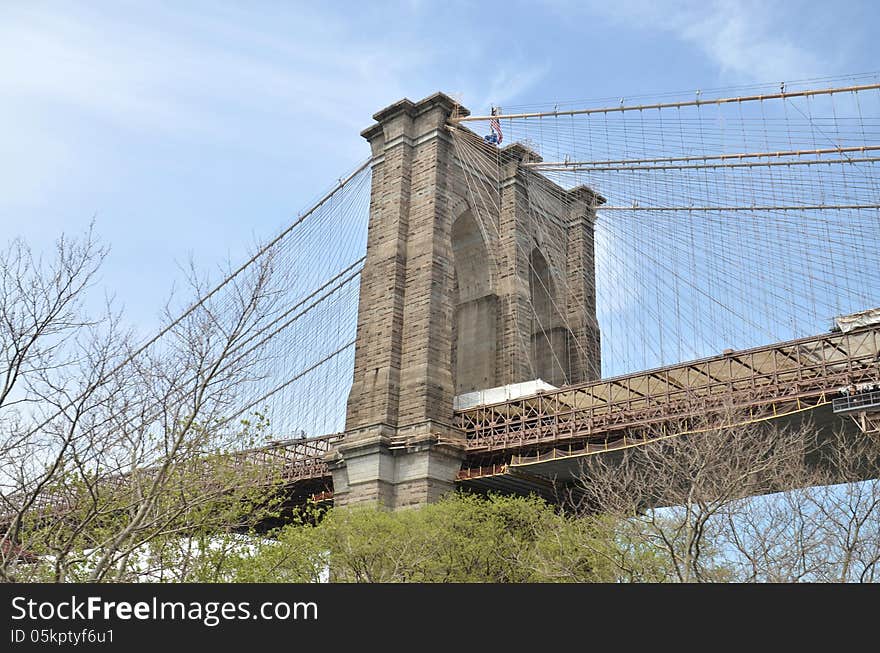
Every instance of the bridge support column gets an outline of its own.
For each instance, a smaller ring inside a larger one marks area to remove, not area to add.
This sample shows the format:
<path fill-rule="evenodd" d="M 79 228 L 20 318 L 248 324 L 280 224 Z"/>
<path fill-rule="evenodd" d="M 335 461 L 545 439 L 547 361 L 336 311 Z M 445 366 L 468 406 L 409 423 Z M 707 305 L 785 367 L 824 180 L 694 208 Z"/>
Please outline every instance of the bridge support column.
<path fill-rule="evenodd" d="M 398 509 L 433 503 L 454 489 L 454 481 L 463 461 L 463 448 L 458 432 L 431 424 L 427 424 L 398 431 L 382 427 L 364 429 L 346 434 L 346 439 L 329 458 L 334 487 L 334 501 L 336 505 L 351 505 L 361 503 L 373 503 L 385 508 Z"/>
<path fill-rule="evenodd" d="M 361 133 L 369 141 L 373 156 L 367 252 L 361 278 L 353 383 L 347 406 L 345 438 L 331 458 L 336 504 L 372 501 L 391 508 L 428 503 L 453 488 L 465 452 L 464 437 L 454 429 L 454 395 L 540 378 L 556 385 L 595 378 L 599 370 L 598 328 L 595 317 L 593 230 L 596 206 L 605 200 L 586 188 L 566 190 L 522 165 L 540 157 L 520 143 L 496 148 L 459 124 L 452 133 L 448 124 L 452 112 L 469 113 L 445 95 L 438 93 L 420 101 L 401 100 L 375 114 L 376 123 Z"/>
<path fill-rule="evenodd" d="M 450 189 L 454 173 L 453 145 L 446 125 L 455 104 L 448 96 L 439 93 L 416 103 L 404 99 L 373 115 L 377 122 L 361 134 L 370 142 L 374 158 L 366 259 L 361 279 L 354 377 L 347 408 L 345 439 L 329 459 L 334 481 L 334 500 L 337 506 L 370 501 L 394 509 L 431 502 L 452 489 L 464 455 L 463 437 L 452 428 L 454 391 L 452 327 L 454 274 L 451 239 L 454 216 Z"/>
<path fill-rule="evenodd" d="M 858 426 L 860 430 L 866 434 L 880 437 L 880 411 L 864 411 L 852 416 L 852 418 Z"/>
<path fill-rule="evenodd" d="M 573 331 L 569 341 L 570 383 L 580 383 L 595 380 L 601 376 L 600 363 L 601 357 L 600 332 L 596 316 L 596 287 L 594 234 L 597 208 L 606 200 L 586 186 L 579 186 L 568 192 L 569 211 L 567 226 L 567 248 L 568 312 Z"/>

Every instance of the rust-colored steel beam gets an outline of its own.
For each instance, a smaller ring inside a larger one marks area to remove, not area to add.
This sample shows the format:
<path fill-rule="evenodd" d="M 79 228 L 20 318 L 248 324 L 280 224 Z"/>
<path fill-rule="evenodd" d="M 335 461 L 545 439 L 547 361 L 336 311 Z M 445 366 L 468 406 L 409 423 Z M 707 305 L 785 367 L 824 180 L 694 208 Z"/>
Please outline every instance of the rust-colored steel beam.
<path fill-rule="evenodd" d="M 474 115 L 451 118 L 450 123 L 454 125 L 464 122 L 483 121 L 494 119 L 520 119 L 613 113 L 631 111 L 643 111 L 657 109 L 678 108 L 696 106 L 729 104 L 801 97 L 809 97 L 821 95 L 832 95 L 836 93 L 856 92 L 880 89 L 880 84 L 869 84 L 785 92 L 709 99 L 697 99 L 689 101 L 647 104 L 627 106 L 623 105 L 596 108 L 558 111 L 532 112 L 490 115 Z"/>
<path fill-rule="evenodd" d="M 587 161 L 554 161 L 526 162 L 520 165 L 530 168 L 564 168 L 576 166 L 625 166 L 627 170 L 634 165 L 649 164 L 681 163 L 713 161 L 740 161 L 745 159 L 762 158 L 776 159 L 793 157 L 812 156 L 820 156 L 826 154 L 862 153 L 880 150 L 880 145 L 861 145 L 859 146 L 844 146 L 829 148 L 822 148 L 768 151 L 764 152 L 744 152 L 666 157 L 620 159 Z"/>
<path fill-rule="evenodd" d="M 609 440 L 624 437 L 627 431 L 695 418 L 708 412 L 732 408 L 760 418 L 820 405 L 839 387 L 855 383 L 880 382 L 880 326 L 843 334 L 828 334 L 751 349 L 614 378 L 577 385 L 497 404 L 480 406 L 456 413 L 456 423 L 466 436 L 468 455 L 473 459 L 502 453 L 506 455 L 576 444 L 606 446 Z"/>

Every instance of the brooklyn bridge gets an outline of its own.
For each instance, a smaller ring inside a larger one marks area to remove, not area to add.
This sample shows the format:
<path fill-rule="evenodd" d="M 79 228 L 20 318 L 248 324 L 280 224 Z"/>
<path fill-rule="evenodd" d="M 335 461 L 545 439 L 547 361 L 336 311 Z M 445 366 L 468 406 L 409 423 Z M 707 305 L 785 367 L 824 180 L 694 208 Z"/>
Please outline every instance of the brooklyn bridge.
<path fill-rule="evenodd" d="M 808 418 L 820 428 L 847 428 L 880 436 L 880 108 L 880 83 L 831 86 L 779 85 L 744 95 L 700 92 L 685 96 L 494 108 L 475 116 L 457 99 L 441 92 L 418 101 L 401 100 L 377 112 L 363 134 L 370 156 L 242 265 L 183 311 L 176 321 L 234 290 L 236 279 L 267 263 L 278 275 L 273 302 L 234 353 L 256 358 L 256 371 L 225 408 L 227 428 L 255 413 L 265 417 L 272 435 L 268 445 L 230 449 L 237 458 L 274 469 L 292 503 L 313 499 L 343 505 L 371 501 L 394 509 L 431 502 L 455 488 L 553 496 L 576 476 L 585 457 L 607 455 L 659 439 L 696 437 L 707 415 L 735 416 L 736 423 L 791 423 Z M 129 356 L 127 363 L 162 347 L 176 320 Z"/>

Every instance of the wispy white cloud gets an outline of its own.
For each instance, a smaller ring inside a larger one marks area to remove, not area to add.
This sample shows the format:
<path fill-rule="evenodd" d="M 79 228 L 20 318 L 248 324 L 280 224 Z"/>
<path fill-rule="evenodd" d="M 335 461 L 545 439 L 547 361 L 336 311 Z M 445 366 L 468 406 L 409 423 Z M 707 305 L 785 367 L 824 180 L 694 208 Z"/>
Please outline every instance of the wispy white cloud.
<path fill-rule="evenodd" d="M 325 148 L 348 162 L 366 155 L 367 149 L 357 136 L 375 110 L 404 94 L 405 80 L 436 57 L 431 48 L 400 40 L 388 43 L 352 32 L 352 25 L 299 9 L 288 16 L 290 25 L 278 27 L 231 6 L 187 13 L 168 8 L 152 10 L 146 18 L 129 13 L 130 6 L 115 12 L 59 9 L 57 5 L 25 4 L 0 8 L 0 120 L 10 129 L 0 140 L 0 172 L 4 205 L 29 206 L 40 201 L 71 165 L 71 152 L 78 151 L 80 173 L 89 165 L 90 148 L 81 146 L 89 131 L 99 140 L 121 143 L 136 137 L 180 143 L 191 149 L 204 142 L 273 157 L 284 154 L 278 142 L 301 145 L 301 152 Z M 113 175 L 105 166 L 94 174 Z"/>
<path fill-rule="evenodd" d="M 71 170 L 82 163 L 66 139 L 46 131 L 45 127 L 25 116 L 13 115 L 6 107 L 0 106 L 0 123 L 3 127 L 3 134 L 0 138 L 0 188 L 4 203 L 12 203 L 20 207 L 40 207 L 62 181 L 67 178 Z"/>
<path fill-rule="evenodd" d="M 0 25 L 0 93 L 21 103 L 32 101 L 57 104 L 124 126 L 190 133 L 217 138 L 231 137 L 220 114 L 231 109 L 257 114 L 319 115 L 323 121 L 337 121 L 352 127 L 352 121 L 363 122 L 363 114 L 352 117 L 352 109 L 365 104 L 375 110 L 375 103 L 400 93 L 400 79 L 423 64 L 430 53 L 426 48 L 350 38 L 325 20 L 317 20 L 297 12 L 295 31 L 286 39 L 237 23 L 225 8 L 223 19 L 199 16 L 202 32 L 209 32 L 212 38 L 161 32 L 159 26 L 127 24 L 122 18 L 100 15 L 60 14 L 43 7 L 22 7 Z"/>
<path fill-rule="evenodd" d="M 402 29 L 389 33 L 362 27 L 362 20 L 381 20 L 383 16 L 355 16 L 300 6 L 279 11 L 276 22 L 236 5 L 211 4 L 198 10 L 170 5 L 153 7 L 148 11 L 127 5 L 110 5 L 110 9 L 68 8 L 33 3 L 0 8 L 0 96 L 6 99 L 0 110 L 0 120 L 19 126 L 16 135 L 0 142 L 0 174 L 22 156 L 29 160 L 27 181 L 8 191 L 24 203 L 56 176 L 82 134 L 82 125 L 116 134 L 123 141 L 133 134 L 197 146 L 201 142 L 220 144 L 270 157 L 279 155 L 279 140 L 297 143 L 302 151 L 331 151 L 351 162 L 368 151 L 357 135 L 374 111 L 406 95 L 415 100 L 437 90 L 460 90 L 464 103 L 477 109 L 525 91 L 543 76 L 547 67 L 521 57 L 493 70 L 489 80 L 464 77 L 464 89 L 444 89 L 439 86 L 454 76 L 449 54 L 457 47 L 447 39 L 425 40 L 419 31 Z M 417 1 L 400 7 L 413 20 L 425 20 L 426 7 Z M 471 38 L 474 59 L 486 58 L 485 44 Z M 271 131 L 283 132 L 283 139 L 273 138 Z"/>
<path fill-rule="evenodd" d="M 791 22 L 791 8 L 770 0 L 681 0 L 665 2 L 650 0 L 617 0 L 612 2 L 602 1 L 563 3 L 566 11 L 586 10 L 595 15 L 604 17 L 622 28 L 638 28 L 666 33 L 692 46 L 717 68 L 723 78 L 747 83 L 803 79 L 829 69 L 838 52 L 833 43 L 797 38 L 795 30 L 785 29 Z"/>
<path fill-rule="evenodd" d="M 748 81 L 761 82 L 791 79 L 800 79 L 814 75 L 823 68 L 824 64 L 814 49 L 817 45 L 807 46 L 786 36 L 766 3 L 748 2 L 719 2 L 690 5 L 668 15 L 665 21 L 668 28 L 700 49 L 719 66 L 722 74 Z"/>
<path fill-rule="evenodd" d="M 521 97 L 548 73 L 550 66 L 545 63 L 531 63 L 524 62 L 520 65 L 510 66 L 503 66 L 495 69 L 483 96 L 478 96 L 477 106 L 481 108 L 491 103 L 502 105 L 507 101 L 517 97 Z"/>

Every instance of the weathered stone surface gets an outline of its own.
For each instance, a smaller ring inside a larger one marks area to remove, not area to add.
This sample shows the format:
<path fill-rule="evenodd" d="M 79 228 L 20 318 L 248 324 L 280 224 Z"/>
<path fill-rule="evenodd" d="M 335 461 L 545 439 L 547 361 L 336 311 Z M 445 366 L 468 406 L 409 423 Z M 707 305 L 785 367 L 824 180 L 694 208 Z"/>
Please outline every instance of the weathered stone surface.
<path fill-rule="evenodd" d="M 398 431 L 393 438 L 388 436 L 387 426 L 350 433 L 329 459 L 334 485 L 335 505 L 351 505 L 361 503 L 376 503 L 383 507 L 394 509 L 424 504 L 438 499 L 444 494 L 453 490 L 455 477 L 463 458 L 463 444 L 458 433 L 451 428 L 439 429 L 430 422 Z"/>
<path fill-rule="evenodd" d="M 458 157 L 447 122 L 453 110 L 468 114 L 449 97 L 439 93 L 418 102 L 402 100 L 373 115 L 377 123 L 364 131 L 374 156 L 366 262 L 361 277 L 354 378 L 347 406 L 346 437 L 333 459 L 334 493 L 339 504 L 373 500 L 393 509 L 433 501 L 451 488 L 464 453 L 460 434 L 451 427 L 455 394 L 538 378 L 559 385 L 598 377 L 599 335 L 595 317 L 593 221 L 599 197 L 584 187 L 567 192 L 520 165 L 541 158 L 521 143 L 498 150 L 459 126 L 457 137 L 466 138 L 485 160 L 476 171 Z M 542 192 L 542 211 L 535 211 L 529 193 Z M 476 195 L 470 178 L 478 173 L 485 179 Z"/>

